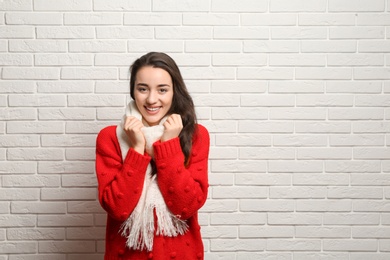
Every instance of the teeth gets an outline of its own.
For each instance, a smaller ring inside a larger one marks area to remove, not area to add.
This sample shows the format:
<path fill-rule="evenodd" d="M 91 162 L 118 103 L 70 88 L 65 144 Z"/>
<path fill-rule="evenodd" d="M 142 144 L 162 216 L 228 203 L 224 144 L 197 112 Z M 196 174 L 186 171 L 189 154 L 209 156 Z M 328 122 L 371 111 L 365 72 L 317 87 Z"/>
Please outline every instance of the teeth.
<path fill-rule="evenodd" d="M 158 107 L 156 108 L 147 108 L 147 110 L 152 111 L 156 111 L 161 108 Z"/>

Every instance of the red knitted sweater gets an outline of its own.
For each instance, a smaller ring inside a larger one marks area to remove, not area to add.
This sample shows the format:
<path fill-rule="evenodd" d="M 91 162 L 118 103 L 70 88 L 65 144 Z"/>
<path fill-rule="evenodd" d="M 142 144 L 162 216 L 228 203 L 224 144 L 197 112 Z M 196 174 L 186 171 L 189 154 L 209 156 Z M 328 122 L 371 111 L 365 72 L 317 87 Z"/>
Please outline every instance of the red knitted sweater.
<path fill-rule="evenodd" d="M 173 237 L 154 236 L 154 243 L 152 252 L 131 250 L 125 247 L 126 238 L 122 237 L 119 231 L 122 224 L 129 216 L 136 206 L 141 195 L 146 170 L 151 158 L 148 154 L 141 155 L 131 148 L 123 162 L 116 132 L 116 126 L 110 126 L 101 130 L 97 138 L 96 153 L 96 171 L 98 182 L 99 200 L 101 205 L 108 214 L 107 218 L 105 260 L 129 259 L 133 260 L 152 259 L 162 260 L 171 259 L 199 260 L 203 258 L 204 252 L 198 221 L 198 211 L 206 201 L 208 186 L 208 159 L 210 139 L 208 131 L 202 125 L 197 125 L 197 130 L 194 136 L 190 162 L 189 167 L 184 167 L 184 156 L 181 149 L 179 138 L 175 138 L 165 142 L 157 141 L 154 145 L 154 155 L 157 168 L 157 178 L 159 187 L 166 204 L 171 212 L 187 222 L 189 229 L 184 235 Z"/>

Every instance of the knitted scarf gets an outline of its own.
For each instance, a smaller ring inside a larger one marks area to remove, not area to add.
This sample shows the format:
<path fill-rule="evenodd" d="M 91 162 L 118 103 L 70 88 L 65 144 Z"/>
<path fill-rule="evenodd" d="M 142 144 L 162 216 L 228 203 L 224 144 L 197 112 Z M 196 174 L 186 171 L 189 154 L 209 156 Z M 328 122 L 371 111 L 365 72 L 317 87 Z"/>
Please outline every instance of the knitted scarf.
<path fill-rule="evenodd" d="M 157 174 L 152 175 L 152 166 L 149 164 L 145 173 L 145 178 L 141 195 L 137 205 L 131 214 L 121 227 L 121 235 L 127 238 L 126 246 L 131 249 L 136 250 L 143 250 L 152 251 L 155 228 L 154 221 L 154 209 L 157 217 L 157 226 L 156 235 L 160 235 L 164 236 L 173 237 L 184 234 L 187 230 L 188 226 L 186 222 L 178 218 L 170 212 L 166 205 L 157 183 Z M 126 111 L 121 123 L 117 126 L 116 131 L 117 136 L 120 146 L 123 162 L 131 145 L 130 144 L 127 135 L 123 129 L 123 125 L 125 116 L 133 116 L 142 121 L 142 116 L 138 110 L 133 100 L 126 106 Z M 153 159 L 153 143 L 161 138 L 164 130 L 163 124 L 167 118 L 163 118 L 159 125 L 149 127 L 147 125 L 141 129 L 144 135 L 146 142 L 145 150 Z"/>

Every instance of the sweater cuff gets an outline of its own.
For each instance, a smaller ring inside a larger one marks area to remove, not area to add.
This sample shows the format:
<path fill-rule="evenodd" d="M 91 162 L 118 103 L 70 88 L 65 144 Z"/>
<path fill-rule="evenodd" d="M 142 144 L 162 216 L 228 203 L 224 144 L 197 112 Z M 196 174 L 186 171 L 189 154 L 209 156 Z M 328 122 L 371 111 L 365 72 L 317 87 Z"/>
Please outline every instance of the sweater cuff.
<path fill-rule="evenodd" d="M 158 141 L 157 141 L 153 144 L 154 150 L 154 156 L 156 160 L 172 157 L 172 155 L 176 155 L 178 153 L 182 153 L 182 151 L 180 143 L 180 139 L 177 137 L 164 142 Z"/>
<path fill-rule="evenodd" d="M 140 170 L 144 172 L 150 162 L 151 158 L 148 154 L 143 155 L 137 152 L 132 148 L 131 148 L 129 149 L 124 161 L 124 167 L 129 168 L 131 168 L 137 171 Z"/>

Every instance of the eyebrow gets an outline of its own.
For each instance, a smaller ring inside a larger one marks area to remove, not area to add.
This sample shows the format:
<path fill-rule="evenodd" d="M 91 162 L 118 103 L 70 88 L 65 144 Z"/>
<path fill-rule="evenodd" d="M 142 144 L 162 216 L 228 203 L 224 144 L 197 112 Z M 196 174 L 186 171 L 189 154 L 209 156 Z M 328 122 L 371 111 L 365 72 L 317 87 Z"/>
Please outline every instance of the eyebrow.
<path fill-rule="evenodd" d="M 158 85 L 156 86 L 158 87 L 172 87 L 168 84 L 160 84 Z M 142 86 L 149 87 L 149 85 L 145 83 L 137 83 L 137 86 Z"/>

